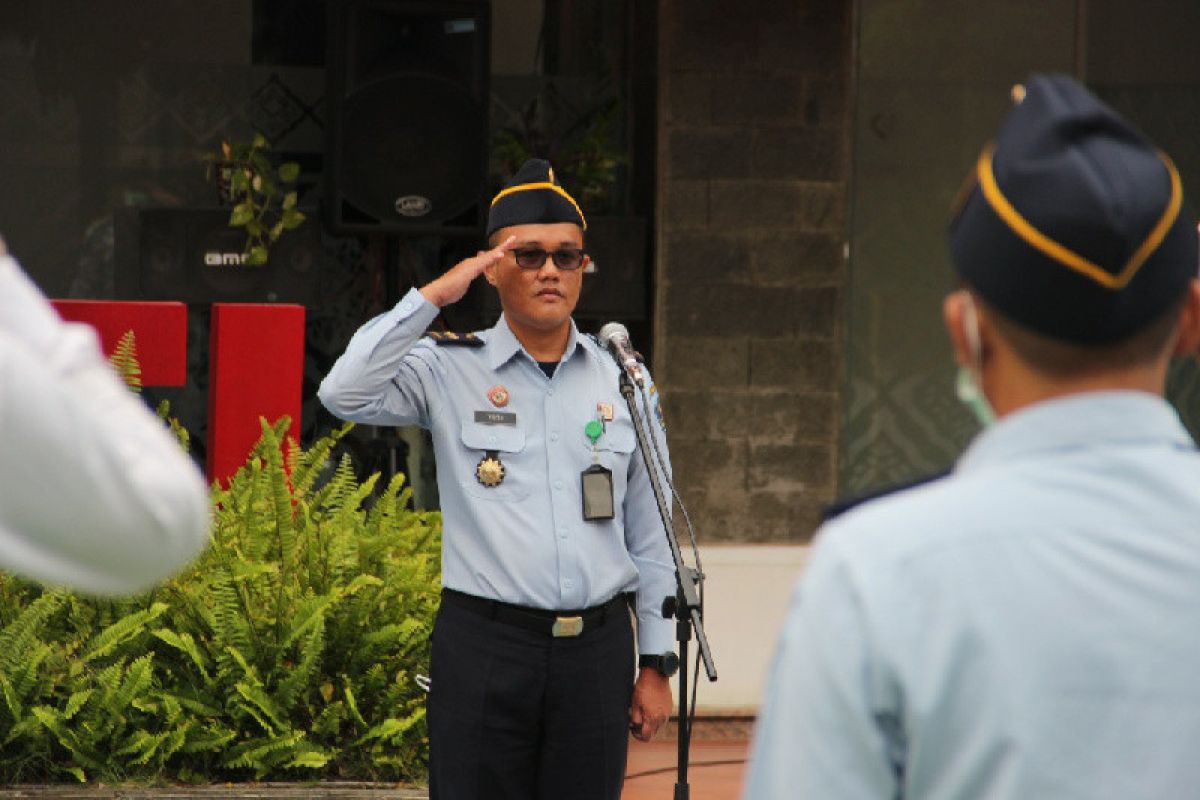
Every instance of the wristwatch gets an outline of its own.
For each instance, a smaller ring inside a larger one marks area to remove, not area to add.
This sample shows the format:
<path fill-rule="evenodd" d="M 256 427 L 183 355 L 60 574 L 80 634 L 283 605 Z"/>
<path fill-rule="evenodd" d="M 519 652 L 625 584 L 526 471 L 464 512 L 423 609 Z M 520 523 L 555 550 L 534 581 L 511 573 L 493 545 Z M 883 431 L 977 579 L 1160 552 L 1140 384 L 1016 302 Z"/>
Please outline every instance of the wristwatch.
<path fill-rule="evenodd" d="M 668 678 L 674 675 L 677 671 L 679 667 L 679 660 L 677 654 L 670 651 L 664 654 L 654 655 L 644 654 L 639 656 L 638 664 L 639 668 L 650 668 L 654 669 L 664 676 Z"/>

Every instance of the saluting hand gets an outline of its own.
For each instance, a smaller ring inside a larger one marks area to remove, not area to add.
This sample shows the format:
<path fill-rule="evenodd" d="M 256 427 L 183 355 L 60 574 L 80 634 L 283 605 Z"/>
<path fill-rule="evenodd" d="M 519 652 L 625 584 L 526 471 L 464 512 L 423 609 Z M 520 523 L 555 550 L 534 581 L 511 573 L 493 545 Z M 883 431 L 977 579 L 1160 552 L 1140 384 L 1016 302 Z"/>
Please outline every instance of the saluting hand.
<path fill-rule="evenodd" d="M 516 236 L 510 236 L 497 247 L 484 251 L 480 251 L 474 256 L 461 261 L 441 276 L 420 289 L 420 293 L 430 302 L 440 308 L 456 302 L 464 296 L 472 281 L 485 271 L 487 267 L 500 261 L 515 241 Z"/>

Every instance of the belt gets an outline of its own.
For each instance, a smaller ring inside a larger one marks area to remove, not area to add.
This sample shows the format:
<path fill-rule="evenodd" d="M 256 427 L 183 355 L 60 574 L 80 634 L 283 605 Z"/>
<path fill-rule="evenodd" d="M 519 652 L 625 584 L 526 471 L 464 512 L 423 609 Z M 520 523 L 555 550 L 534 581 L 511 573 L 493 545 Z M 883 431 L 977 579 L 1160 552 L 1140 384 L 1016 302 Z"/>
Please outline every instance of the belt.
<path fill-rule="evenodd" d="M 619 594 L 604 604 L 587 609 L 567 611 L 548 610 L 516 605 L 470 595 L 450 589 L 442 589 L 442 603 L 464 609 L 482 616 L 556 638 L 579 636 L 586 630 L 602 626 L 610 617 L 628 620 L 629 594 Z"/>

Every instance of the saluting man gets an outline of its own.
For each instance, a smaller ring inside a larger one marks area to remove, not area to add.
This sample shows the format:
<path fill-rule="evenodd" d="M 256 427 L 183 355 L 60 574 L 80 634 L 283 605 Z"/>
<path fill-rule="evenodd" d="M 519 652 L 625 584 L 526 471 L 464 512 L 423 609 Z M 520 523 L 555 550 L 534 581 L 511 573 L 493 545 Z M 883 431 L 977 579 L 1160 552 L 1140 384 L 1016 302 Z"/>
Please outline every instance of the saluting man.
<path fill-rule="evenodd" d="M 544 160 L 529 160 L 491 203 L 487 233 L 491 249 L 461 262 L 359 329 L 318 390 L 323 405 L 340 418 L 378 425 L 420 425 L 432 431 L 443 517 L 443 593 L 434 629 L 428 713 L 431 742 L 430 787 L 433 800 L 617 799 L 621 793 L 629 732 L 648 740 L 669 715 L 672 705 L 668 679 L 677 662 L 672 651 L 673 624 L 661 616 L 661 602 L 675 591 L 674 565 L 648 477 L 648 469 L 670 470 L 661 426 L 649 424 L 664 462 L 648 466 L 638 453 L 632 419 L 618 390 L 619 368 L 594 340 L 579 333 L 572 319 L 586 264 L 584 214 Z M 498 291 L 503 314 L 493 329 L 465 335 L 424 335 L 441 308 L 459 300 L 481 273 Z M 636 681 L 630 604 L 636 609 L 640 658 Z"/>

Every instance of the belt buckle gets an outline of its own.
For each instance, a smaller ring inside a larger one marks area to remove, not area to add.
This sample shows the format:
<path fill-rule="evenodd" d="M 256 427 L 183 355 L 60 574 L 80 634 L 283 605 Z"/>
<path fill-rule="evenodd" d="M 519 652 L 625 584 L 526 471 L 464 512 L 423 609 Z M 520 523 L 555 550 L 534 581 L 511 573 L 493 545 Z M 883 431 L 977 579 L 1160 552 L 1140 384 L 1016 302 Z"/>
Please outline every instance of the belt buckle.
<path fill-rule="evenodd" d="M 552 636 L 556 638 L 573 637 L 579 636 L 582 632 L 584 628 L 584 622 L 582 616 L 574 616 L 572 617 L 557 617 L 552 628 Z"/>

